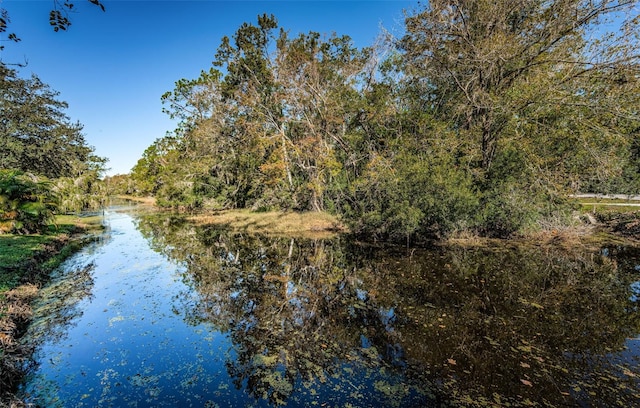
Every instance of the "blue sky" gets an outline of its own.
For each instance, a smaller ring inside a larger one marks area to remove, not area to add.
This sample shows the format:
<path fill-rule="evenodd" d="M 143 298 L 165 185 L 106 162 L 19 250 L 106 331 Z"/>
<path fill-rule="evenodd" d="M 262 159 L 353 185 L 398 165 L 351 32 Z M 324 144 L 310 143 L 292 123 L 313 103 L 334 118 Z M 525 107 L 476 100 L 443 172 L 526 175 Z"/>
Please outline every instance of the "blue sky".
<path fill-rule="evenodd" d="M 281 0 L 237 1 L 103 0 L 107 12 L 102 11 L 85 0 L 74 0 L 78 12 L 71 15 L 72 25 L 67 32 L 54 33 L 48 23 L 48 15 L 54 1 L 0 0 L 0 6 L 8 10 L 11 21 L 8 32 L 15 32 L 23 40 L 18 43 L 2 43 L 7 46 L 0 54 L 0 58 L 6 63 L 28 62 L 27 67 L 19 69 L 22 75 L 34 73 L 60 94 L 59 98 L 69 103 L 68 117 L 82 123 L 88 144 L 94 146 L 97 154 L 109 158 L 109 174 L 127 173 L 154 140 L 176 127 L 163 111 L 160 96 L 171 89 L 177 79 L 197 77 L 202 69 L 208 69 L 222 37 L 231 36 L 243 22 L 255 22 L 258 14 L 266 13 L 275 15 L 281 26 L 293 34 L 310 31 L 351 35 L 357 47 L 371 46 L 382 27 L 399 36 L 403 28 L 403 10 L 412 10 L 418 1 L 387 0 L 371 1 L 287 1 Z"/>

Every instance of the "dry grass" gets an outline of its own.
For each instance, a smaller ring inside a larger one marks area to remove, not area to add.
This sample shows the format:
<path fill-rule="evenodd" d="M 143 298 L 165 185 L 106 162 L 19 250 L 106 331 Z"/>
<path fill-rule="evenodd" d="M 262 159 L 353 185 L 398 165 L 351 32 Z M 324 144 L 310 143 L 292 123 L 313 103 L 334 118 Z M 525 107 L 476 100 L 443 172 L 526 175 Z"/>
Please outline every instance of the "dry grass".
<path fill-rule="evenodd" d="M 30 352 L 29 348 L 22 345 L 17 339 L 20 335 L 20 331 L 31 317 L 32 313 L 30 303 L 38 294 L 38 288 L 32 284 L 26 284 L 5 292 L 0 297 L 0 346 L 2 350 L 0 361 L 0 388 L 2 392 L 0 396 L 0 406 L 10 406 L 14 407 L 21 406 L 21 402 L 12 395 L 11 391 L 16 387 L 17 383 L 22 377 L 23 364 Z"/>
<path fill-rule="evenodd" d="M 561 248 L 568 250 L 590 247 L 592 243 L 593 228 L 580 228 L 557 230 L 545 230 L 534 232 L 530 232 L 516 240 L 517 241 L 527 245 L 550 246 Z"/>
<path fill-rule="evenodd" d="M 74 232 L 71 226 L 85 230 L 90 231 L 95 231 L 103 229 L 102 223 L 103 221 L 103 216 L 99 215 L 89 216 L 65 215 L 57 215 L 55 221 L 55 225 L 58 229 L 62 226 L 68 226 L 67 228 L 70 232 Z"/>
<path fill-rule="evenodd" d="M 467 228 L 462 227 L 454 230 L 444 238 L 440 243 L 444 245 L 449 245 L 467 247 L 478 247 L 485 246 L 489 244 L 491 240 L 490 238 L 482 237 L 476 232 Z"/>
<path fill-rule="evenodd" d="M 38 295 L 38 288 L 32 284 L 25 284 L 11 290 L 4 292 L 0 298 L 0 342 L 7 351 L 8 344 L 14 344 L 14 338 L 15 332 L 21 323 L 28 321 L 31 318 L 32 310 L 29 303 Z"/>
<path fill-rule="evenodd" d="M 472 231 L 462 229 L 453 233 L 444 240 L 444 244 L 467 247 L 485 247 L 495 245 L 501 246 L 505 244 L 520 246 L 555 246 L 569 249 L 590 246 L 597 239 L 595 235 L 598 230 L 597 221 L 582 220 L 577 215 L 571 220 L 559 217 L 549 217 L 540 221 L 532 228 L 523 230 L 507 239 L 482 237 Z"/>
<path fill-rule="evenodd" d="M 144 205 L 154 206 L 156 204 L 156 200 L 155 197 L 140 197 L 128 195 L 118 195 L 117 198 L 125 200 L 133 201 L 141 204 Z"/>
<path fill-rule="evenodd" d="M 223 211 L 212 214 L 205 214 L 190 216 L 189 220 L 199 225 L 224 225 L 233 229 L 255 233 L 261 233 L 275 235 L 301 236 L 318 238 L 331 236 L 336 233 L 345 231 L 345 227 L 332 215 L 319 212 L 305 212 L 301 213 L 289 212 L 285 213 L 279 212 L 252 212 L 248 210 L 234 210 L 232 211 Z"/>

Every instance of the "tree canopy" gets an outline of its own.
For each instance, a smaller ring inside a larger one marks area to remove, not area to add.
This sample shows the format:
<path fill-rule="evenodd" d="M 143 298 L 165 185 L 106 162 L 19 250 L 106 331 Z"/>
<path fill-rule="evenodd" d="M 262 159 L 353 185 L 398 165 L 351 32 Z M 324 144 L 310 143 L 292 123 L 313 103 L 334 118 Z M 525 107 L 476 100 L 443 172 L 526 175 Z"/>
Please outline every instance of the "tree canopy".
<path fill-rule="evenodd" d="M 244 23 L 232 37 L 223 37 L 212 66 L 196 79 L 182 79 L 162 97 L 168 114 L 182 121 L 174 133 L 151 146 L 132 172 L 140 193 L 154 193 L 163 205 L 190 208 L 267 208 L 332 211 L 342 216 L 356 231 L 371 237 L 403 239 L 444 235 L 466 229 L 490 235 L 503 235 L 551 222 L 564 222 L 571 208 L 568 194 L 587 189 L 629 191 L 639 184 L 638 138 L 640 130 L 640 78 L 637 1 L 525 0 L 506 2 L 452 0 L 428 2 L 406 18 L 406 34 L 399 39 L 384 37 L 364 50 L 354 47 L 349 36 L 322 36 L 314 31 L 294 36 L 279 26 L 274 16 L 260 15 L 256 24 Z"/>
<path fill-rule="evenodd" d="M 0 63 L 0 171 L 3 175 L 3 186 L 0 192 L 0 221 L 4 223 L 6 230 L 16 232 L 31 232 L 42 228 L 54 210 L 73 211 L 98 207 L 102 204 L 102 191 L 98 181 L 105 169 L 106 159 L 95 155 L 93 147 L 87 145 L 80 122 L 73 123 L 64 112 L 67 107 L 66 103 L 58 99 L 59 94 L 33 74 L 30 78 L 21 78 L 16 71 Z"/>
<path fill-rule="evenodd" d="M 450 122 L 462 137 L 470 137 L 478 147 L 478 160 L 486 171 L 500 153 L 502 139 L 519 138 L 519 146 L 531 153 L 540 153 L 523 142 L 544 132 L 548 134 L 548 143 L 569 137 L 596 139 L 604 132 L 609 132 L 611 137 L 624 136 L 628 129 L 618 127 L 621 123 L 603 120 L 602 113 L 615 114 L 622 121 L 632 118 L 636 120 L 638 101 L 631 91 L 637 79 L 638 45 L 637 19 L 623 21 L 618 33 L 602 32 L 605 19 L 626 17 L 621 13 L 637 2 L 608 0 L 584 2 L 580 0 L 491 2 L 493 1 L 432 1 L 427 9 L 407 19 L 407 33 L 401 42 L 407 74 L 423 84 L 424 94 L 431 98 L 434 114 Z M 559 158 L 567 165 L 584 158 L 544 154 L 558 165 Z M 594 153 L 610 153 L 595 148 Z M 603 164 L 616 165 L 600 159 Z M 609 144 L 620 145 L 614 139 Z"/>
<path fill-rule="evenodd" d="M 58 99 L 59 93 L 53 90 L 34 75 L 27 79 L 21 78 L 16 71 L 0 64 L 0 168 L 9 169 L 18 169 L 25 172 L 30 172 L 52 178 L 75 176 L 93 163 L 103 161 L 93 154 L 93 148 L 87 145 L 82 130 L 82 124 L 71 122 L 64 112 L 67 107 L 66 103 Z"/>

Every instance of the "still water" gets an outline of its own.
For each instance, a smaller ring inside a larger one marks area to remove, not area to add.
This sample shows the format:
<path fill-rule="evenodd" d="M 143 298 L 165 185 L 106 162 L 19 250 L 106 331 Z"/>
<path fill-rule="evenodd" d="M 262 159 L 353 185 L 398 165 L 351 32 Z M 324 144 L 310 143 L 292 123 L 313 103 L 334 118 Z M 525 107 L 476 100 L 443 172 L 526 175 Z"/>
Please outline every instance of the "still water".
<path fill-rule="evenodd" d="M 36 307 L 35 320 L 26 338 L 37 346 L 30 374 L 22 390 L 27 401 L 45 407 L 261 407 L 283 405 L 295 407 L 584 406 L 640 406 L 640 310 L 640 249 L 613 245 L 595 250 L 543 247 L 443 248 L 419 250 L 361 245 L 348 238 L 319 239 L 255 236 L 209 226 L 193 226 L 177 216 L 116 211 L 106 214 L 106 236 L 62 265 Z"/>

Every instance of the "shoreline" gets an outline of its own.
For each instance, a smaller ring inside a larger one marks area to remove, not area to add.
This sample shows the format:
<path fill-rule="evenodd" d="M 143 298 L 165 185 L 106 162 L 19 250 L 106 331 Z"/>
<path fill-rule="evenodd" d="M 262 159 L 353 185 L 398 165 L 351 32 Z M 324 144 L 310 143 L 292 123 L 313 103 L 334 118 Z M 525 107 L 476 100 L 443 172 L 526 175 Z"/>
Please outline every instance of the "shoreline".
<path fill-rule="evenodd" d="M 583 219 L 579 224 L 551 228 L 547 227 L 515 234 L 507 238 L 492 238 L 480 235 L 472 231 L 461 231 L 445 238 L 419 240 L 414 242 L 428 242 L 432 245 L 494 245 L 499 243 L 549 245 L 557 244 L 569 246 L 579 241 L 587 245 L 591 245 L 608 240 L 618 242 L 623 241 L 630 245 L 640 245 L 640 207 L 640 196 L 624 196 L 624 200 L 639 201 L 631 204 L 617 201 L 622 197 L 601 195 L 583 194 L 575 198 L 586 198 L 609 199 L 617 202 L 579 202 L 582 207 L 599 206 L 601 211 L 578 212 L 575 217 Z M 327 238 L 339 233 L 350 233 L 349 228 L 337 217 L 326 212 L 267 211 L 263 212 L 246 209 L 229 209 L 225 210 L 205 210 L 190 212 L 177 212 L 184 215 L 188 221 L 201 226 L 214 225 L 225 227 L 242 232 L 315 238 Z M 136 202 L 146 207 L 152 207 L 160 211 L 168 211 L 157 206 L 154 197 L 140 197 L 120 195 L 116 198 Z M 398 242 L 380 240 L 375 243 L 394 245 Z"/>
<path fill-rule="evenodd" d="M 96 240 L 102 232 L 103 226 L 97 227 L 95 223 L 84 223 L 77 217 L 61 217 L 67 222 L 74 222 L 47 234 L 22 236 L 0 236 L 0 243 L 5 254 L 15 249 L 16 253 L 11 260 L 0 265 L 0 275 L 2 279 L 0 287 L 0 345 L 2 349 L 0 358 L 0 406 L 19 407 L 25 405 L 15 395 L 18 386 L 25 376 L 24 365 L 33 351 L 32 346 L 23 344 L 20 341 L 31 321 L 32 315 L 31 302 L 39 296 L 40 287 L 48 281 L 51 272 L 65 260 L 88 244 Z"/>
<path fill-rule="evenodd" d="M 185 218 L 196 225 L 214 225 L 226 227 L 243 232 L 258 233 L 273 235 L 299 236 L 313 238 L 327 238 L 336 234 L 349 232 L 347 228 L 334 216 L 325 212 L 282 212 L 278 211 L 262 212 L 255 212 L 248 210 L 226 210 L 217 212 L 206 212 L 189 215 Z"/>
<path fill-rule="evenodd" d="M 0 407 L 6 406 L 19 407 L 24 405 L 14 394 L 24 375 L 24 362 L 28 360 L 32 348 L 19 342 L 31 320 L 30 302 L 39 296 L 39 285 L 46 283 L 51 271 L 65 259 L 100 235 L 88 224 L 81 224 L 81 218 L 71 216 L 75 223 L 71 233 L 61 232 L 50 242 L 38 251 L 31 252 L 31 256 L 14 265 L 0 265 L 0 272 L 6 274 L 9 269 L 21 273 L 20 284 L 5 290 L 0 285 L 0 345 L 3 349 L 0 359 Z M 640 211 L 619 213 L 600 213 L 595 215 L 592 221 L 560 229 L 534 231 L 505 239 L 488 238 L 466 233 L 431 243 L 435 246 L 446 247 L 516 247 L 521 245 L 538 247 L 555 246 L 569 251 L 588 248 L 597 249 L 602 243 L 616 243 L 621 245 L 640 246 Z M 183 214 L 188 221 L 198 225 L 218 225 L 252 233 L 264 233 L 322 239 L 348 232 L 338 219 L 326 213 L 312 213 L 254 212 L 247 210 L 230 210 L 187 214 Z M 391 243 L 377 242 L 381 245 L 394 245 Z M 150 200 L 143 200 L 147 205 Z"/>

